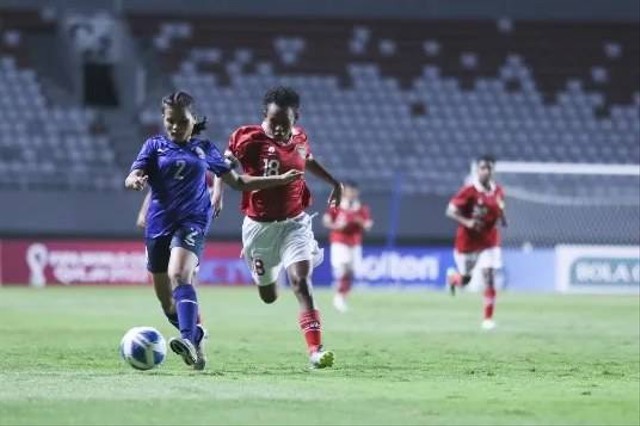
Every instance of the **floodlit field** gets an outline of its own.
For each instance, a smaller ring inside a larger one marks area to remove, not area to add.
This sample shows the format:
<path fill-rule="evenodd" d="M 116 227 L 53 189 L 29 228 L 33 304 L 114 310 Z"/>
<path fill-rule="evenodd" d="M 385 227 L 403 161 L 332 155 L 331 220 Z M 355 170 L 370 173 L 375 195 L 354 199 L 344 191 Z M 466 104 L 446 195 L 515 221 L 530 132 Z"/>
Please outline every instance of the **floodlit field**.
<path fill-rule="evenodd" d="M 274 306 L 261 304 L 254 289 L 201 289 L 200 297 L 203 314 L 212 336 L 209 342 L 210 367 L 203 374 L 190 371 L 172 353 L 160 368 L 151 372 L 136 372 L 120 361 L 117 348 L 122 335 L 130 326 L 147 325 L 158 327 L 168 339 L 175 331 L 165 322 L 150 288 L 56 288 L 43 290 L 0 288 L 0 424 L 227 424 L 234 423 L 317 424 L 637 424 L 640 420 L 639 300 L 637 296 L 533 296 L 508 294 L 498 298 L 497 313 L 498 329 L 488 333 L 480 330 L 481 296 L 468 294 L 456 298 L 431 292 L 354 293 L 351 312 L 343 316 L 331 310 L 329 292 L 319 292 L 327 346 L 337 352 L 335 369 L 310 372 L 297 324 L 297 310 L 293 296 L 286 291 Z"/>

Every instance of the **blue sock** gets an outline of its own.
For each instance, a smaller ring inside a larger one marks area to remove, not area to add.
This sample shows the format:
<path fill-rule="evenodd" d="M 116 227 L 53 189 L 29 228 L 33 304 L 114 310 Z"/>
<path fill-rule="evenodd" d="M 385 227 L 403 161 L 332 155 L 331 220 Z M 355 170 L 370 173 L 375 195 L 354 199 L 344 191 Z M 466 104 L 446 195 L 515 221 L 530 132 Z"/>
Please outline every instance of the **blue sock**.
<path fill-rule="evenodd" d="M 179 324 L 178 316 L 176 312 L 172 313 L 169 313 L 165 312 L 165 316 L 166 316 L 170 324 L 174 326 L 175 328 L 179 330 L 180 329 Z"/>
<path fill-rule="evenodd" d="M 202 340 L 204 336 L 204 333 L 200 327 L 196 327 L 194 334 L 194 342 L 196 345 L 200 343 Z"/>
<path fill-rule="evenodd" d="M 180 284 L 174 289 L 173 294 L 175 302 L 181 337 L 190 341 L 195 344 L 196 342 L 194 338 L 196 334 L 197 326 L 196 328 L 198 312 L 197 296 L 193 286 L 188 284 Z"/>

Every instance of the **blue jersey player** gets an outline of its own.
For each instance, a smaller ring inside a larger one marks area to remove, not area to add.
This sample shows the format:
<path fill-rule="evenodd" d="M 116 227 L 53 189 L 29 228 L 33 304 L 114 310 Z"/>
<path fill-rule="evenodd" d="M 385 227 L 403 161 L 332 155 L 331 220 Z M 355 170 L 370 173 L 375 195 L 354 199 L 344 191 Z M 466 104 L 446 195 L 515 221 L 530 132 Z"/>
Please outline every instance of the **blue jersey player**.
<path fill-rule="evenodd" d="M 194 100 L 188 93 L 177 91 L 162 99 L 162 114 L 166 135 L 160 135 L 149 138 L 142 147 L 125 181 L 126 188 L 141 191 L 148 184 L 151 188 L 151 199 L 147 214 L 145 233 L 147 256 L 147 267 L 152 275 L 155 291 L 166 317 L 180 332 L 180 337 L 169 340 L 170 348 L 183 359 L 186 364 L 198 370 L 203 369 L 206 362 L 202 347 L 206 331 L 197 324 L 198 308 L 196 292 L 192 281 L 203 247 L 205 234 L 211 222 L 213 210 L 206 182 L 206 172 L 210 172 L 234 189 L 241 191 L 253 191 L 287 184 L 301 177 L 302 172 L 293 170 L 281 175 L 260 177 L 241 175 L 232 170 L 230 164 L 210 141 L 194 137 L 205 128 L 205 120 L 198 121 L 194 109 Z"/>

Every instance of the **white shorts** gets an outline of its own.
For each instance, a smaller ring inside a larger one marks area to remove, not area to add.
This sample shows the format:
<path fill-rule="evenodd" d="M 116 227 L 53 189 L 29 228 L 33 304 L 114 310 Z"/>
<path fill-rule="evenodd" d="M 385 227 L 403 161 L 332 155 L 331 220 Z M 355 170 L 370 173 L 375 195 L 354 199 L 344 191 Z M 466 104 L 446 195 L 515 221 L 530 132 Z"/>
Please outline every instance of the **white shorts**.
<path fill-rule="evenodd" d="M 362 259 L 362 245 L 356 245 L 353 246 L 342 243 L 337 242 L 331 243 L 330 254 L 331 264 L 333 272 L 334 278 L 339 278 L 349 272 L 355 273 Z"/>
<path fill-rule="evenodd" d="M 244 257 L 251 271 L 255 283 L 260 286 L 276 283 L 282 267 L 287 268 L 294 263 L 306 260 L 311 261 L 314 268 L 323 261 L 323 253 L 314 237 L 312 226 L 312 217 L 304 212 L 294 218 L 276 222 L 257 222 L 245 216 L 242 229 L 243 251 Z"/>
<path fill-rule="evenodd" d="M 459 273 L 463 275 L 471 275 L 475 267 L 482 269 L 502 269 L 502 255 L 500 247 L 492 247 L 478 252 L 462 253 L 454 250 L 454 259 Z"/>

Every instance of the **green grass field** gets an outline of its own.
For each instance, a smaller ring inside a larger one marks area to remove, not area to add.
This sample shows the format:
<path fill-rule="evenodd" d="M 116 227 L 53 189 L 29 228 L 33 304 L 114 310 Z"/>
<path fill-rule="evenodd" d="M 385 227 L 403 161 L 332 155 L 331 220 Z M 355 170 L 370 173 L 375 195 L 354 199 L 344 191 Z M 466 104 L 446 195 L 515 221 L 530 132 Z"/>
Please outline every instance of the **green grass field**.
<path fill-rule="evenodd" d="M 498 329 L 488 333 L 480 330 L 481 296 L 468 294 L 456 298 L 430 292 L 354 293 L 351 312 L 343 316 L 331 310 L 329 292 L 317 292 L 323 311 L 326 344 L 338 354 L 335 369 L 310 371 L 296 319 L 296 306 L 293 296 L 285 291 L 277 304 L 269 306 L 260 303 L 254 289 L 200 289 L 202 313 L 212 334 L 209 344 L 210 366 L 203 374 L 190 371 L 172 353 L 159 369 L 149 372 L 137 372 L 122 363 L 118 355 L 119 339 L 130 326 L 154 325 L 168 338 L 176 333 L 163 319 L 150 288 L 56 288 L 43 290 L 0 288 L 0 424 L 463 424 L 638 424 L 640 420 L 640 334 L 638 297 L 500 295 L 497 307 Z"/>

